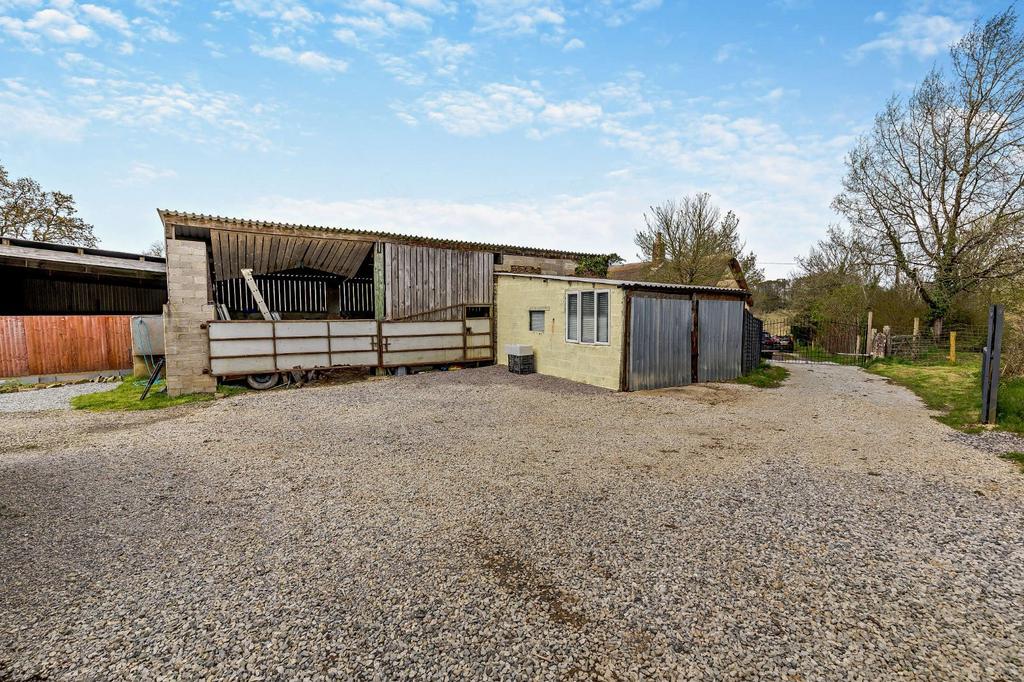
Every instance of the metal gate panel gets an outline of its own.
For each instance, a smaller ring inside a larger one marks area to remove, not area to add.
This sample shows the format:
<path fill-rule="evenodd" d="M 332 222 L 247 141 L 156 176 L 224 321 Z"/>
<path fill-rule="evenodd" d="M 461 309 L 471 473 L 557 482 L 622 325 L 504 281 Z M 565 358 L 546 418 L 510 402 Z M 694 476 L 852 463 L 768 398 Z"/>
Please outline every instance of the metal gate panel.
<path fill-rule="evenodd" d="M 692 303 L 689 299 L 634 296 L 631 301 L 630 337 L 629 344 L 628 386 L 630 390 L 642 390 L 687 385 L 691 383 L 691 351 Z"/>
<path fill-rule="evenodd" d="M 744 304 L 740 301 L 727 301 L 699 300 L 697 326 L 698 334 L 698 381 L 729 381 L 742 375 L 743 322 Z"/>

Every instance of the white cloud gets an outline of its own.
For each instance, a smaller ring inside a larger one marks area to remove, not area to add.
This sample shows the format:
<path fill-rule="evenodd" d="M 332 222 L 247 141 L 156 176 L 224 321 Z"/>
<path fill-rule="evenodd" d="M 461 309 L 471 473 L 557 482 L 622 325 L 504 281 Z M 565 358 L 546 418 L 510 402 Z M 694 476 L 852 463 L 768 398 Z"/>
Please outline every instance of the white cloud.
<path fill-rule="evenodd" d="M 0 79 L 0 120 L 4 120 L 4 125 L 0 127 L 0 139 L 6 138 L 13 141 L 26 136 L 63 142 L 74 142 L 80 140 L 87 125 L 87 120 L 82 117 L 61 112 L 61 101 L 46 90 L 31 87 L 20 79 Z"/>
<path fill-rule="evenodd" d="M 432 18 L 424 12 L 386 0 L 354 0 L 346 5 L 349 13 L 334 16 L 332 21 L 342 27 L 343 35 L 334 34 L 345 42 L 351 42 L 351 38 L 376 37 L 392 34 L 405 30 L 428 31 L 432 25 Z"/>
<path fill-rule="evenodd" d="M 604 17 L 604 23 L 608 26 L 613 28 L 621 26 L 629 22 L 638 14 L 658 9 L 662 5 L 662 0 L 601 0 L 592 6 L 592 10 Z"/>
<path fill-rule="evenodd" d="M 627 226 L 640 224 L 645 198 L 625 197 L 614 190 L 576 195 L 560 195 L 529 201 L 479 202 L 411 199 L 402 197 L 385 197 L 344 201 L 323 201 L 283 197 L 265 198 L 236 207 L 234 212 L 240 216 L 307 224 L 359 226 L 391 232 L 495 243 L 513 242 L 524 245 L 567 250 L 613 250 L 632 249 L 632 234 Z M 412 228 L 405 216 L 416 215 L 416 225 Z"/>
<path fill-rule="evenodd" d="M 530 125 L 536 116 L 544 107 L 545 101 L 542 96 L 525 87 L 505 84 L 493 83 L 483 87 L 479 92 L 463 91 L 444 92 L 427 97 L 420 105 L 428 119 L 440 125 L 450 133 L 463 136 L 476 136 L 507 131 L 513 128 Z"/>
<path fill-rule="evenodd" d="M 96 23 L 101 24 L 114 29 L 126 35 L 131 35 L 130 23 L 122 12 L 94 4 L 84 4 L 80 6 L 81 12 L 89 19 Z"/>
<path fill-rule="evenodd" d="M 138 186 L 150 184 L 157 181 L 174 179 L 178 177 L 177 172 L 172 169 L 162 168 L 157 167 L 150 164 L 139 162 L 133 162 L 124 175 L 115 180 L 116 184 L 124 186 Z"/>
<path fill-rule="evenodd" d="M 579 128 L 593 125 L 601 119 L 603 111 L 600 105 L 578 101 L 567 101 L 556 104 L 547 104 L 537 117 L 539 122 L 559 128 Z"/>
<path fill-rule="evenodd" d="M 417 54 L 432 64 L 436 73 L 440 75 L 451 76 L 456 72 L 463 61 L 473 54 L 473 47 L 467 43 L 452 43 L 442 37 L 438 37 L 427 42 L 425 47 Z"/>
<path fill-rule="evenodd" d="M 585 48 L 585 42 L 578 38 L 572 38 L 565 43 L 563 47 L 563 52 L 569 52 Z"/>
<path fill-rule="evenodd" d="M 97 37 L 94 31 L 88 26 L 79 22 L 72 14 L 58 9 L 47 8 L 35 12 L 30 18 L 23 20 L 8 16 L 0 16 L 0 27 L 3 31 L 29 45 L 34 45 L 44 38 L 57 43 L 65 44 L 95 41 Z"/>
<path fill-rule="evenodd" d="M 890 28 L 882 32 L 878 37 L 855 48 L 848 56 L 849 61 L 856 62 L 873 53 L 882 53 L 891 60 L 895 60 L 907 53 L 919 59 L 933 58 L 962 36 L 967 29 L 968 23 L 959 13 L 949 15 L 914 12 L 896 17 L 890 24 Z"/>
<path fill-rule="evenodd" d="M 544 31 L 560 33 L 565 22 L 565 11 L 560 2 L 553 0 L 474 0 L 476 11 L 475 27 L 477 31 L 510 34 L 532 34 Z"/>
<path fill-rule="evenodd" d="M 426 76 L 407 60 L 399 56 L 388 54 L 380 54 L 377 58 L 378 62 L 385 71 L 395 77 L 398 81 L 407 85 L 419 86 L 426 82 Z"/>
<path fill-rule="evenodd" d="M 231 0 L 230 7 L 238 12 L 263 19 L 280 22 L 279 28 L 293 29 L 318 23 L 324 19 L 320 14 L 311 10 L 302 3 L 288 0 Z M 225 18 L 222 14 L 219 18 Z"/>
<path fill-rule="evenodd" d="M 264 119 L 266 108 L 261 104 L 249 102 L 234 93 L 207 90 L 198 86 L 177 83 L 141 82 L 119 79 L 104 79 L 74 77 L 67 79 L 71 94 L 67 100 L 83 116 L 94 122 L 110 123 L 125 130 L 140 129 L 147 132 L 173 136 L 200 144 L 216 144 L 239 148 L 266 148 L 268 144 L 265 133 L 268 125 Z"/>
<path fill-rule="evenodd" d="M 342 73 L 348 69 L 348 62 L 328 56 L 312 50 L 298 51 L 286 46 L 267 47 L 256 45 L 250 46 L 254 53 L 260 56 L 295 65 L 314 71 L 326 73 Z"/>
<path fill-rule="evenodd" d="M 725 43 L 719 47 L 713 60 L 717 63 L 724 63 L 744 53 L 749 53 L 751 49 L 742 43 Z"/>

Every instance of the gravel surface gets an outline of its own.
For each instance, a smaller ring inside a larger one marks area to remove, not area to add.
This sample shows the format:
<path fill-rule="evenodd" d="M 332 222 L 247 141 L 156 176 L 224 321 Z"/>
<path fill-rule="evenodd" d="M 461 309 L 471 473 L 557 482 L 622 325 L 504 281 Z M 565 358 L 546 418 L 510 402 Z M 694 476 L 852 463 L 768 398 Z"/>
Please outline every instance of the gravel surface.
<path fill-rule="evenodd" d="M 783 388 L 765 391 L 736 384 L 620 395 L 535 375 L 520 377 L 492 368 L 244 395 L 141 415 L 12 415 L 0 444 L 0 678 L 309 678 L 778 679 L 1021 679 L 1024 675 L 1024 479 L 1012 464 L 958 442 L 907 391 L 852 368 L 798 365 Z"/>
<path fill-rule="evenodd" d="M 1002 431 L 986 431 L 974 434 L 955 432 L 950 433 L 950 438 L 980 450 L 996 454 L 1003 454 L 1013 452 L 1024 452 L 1024 437 L 1015 434 Z"/>
<path fill-rule="evenodd" d="M 93 383 L 75 384 L 0 394 L 0 413 L 43 411 L 47 410 L 71 410 L 70 399 L 75 396 L 111 390 L 117 387 L 117 383 Z"/>

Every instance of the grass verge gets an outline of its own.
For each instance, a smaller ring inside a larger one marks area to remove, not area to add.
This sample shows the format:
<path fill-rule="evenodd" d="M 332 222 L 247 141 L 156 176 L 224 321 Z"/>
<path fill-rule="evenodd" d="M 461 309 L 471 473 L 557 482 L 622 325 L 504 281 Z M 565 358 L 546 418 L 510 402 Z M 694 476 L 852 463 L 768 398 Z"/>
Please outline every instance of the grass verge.
<path fill-rule="evenodd" d="M 886 378 L 909 389 L 919 396 L 928 407 L 942 413 L 937 420 L 961 431 L 974 432 L 980 431 L 981 381 L 980 364 L 975 361 L 956 364 L 922 364 L 892 360 L 878 360 L 867 367 L 868 371 Z M 1024 434 L 1024 379 L 1008 379 L 1001 381 L 999 389 L 998 428 Z"/>
<path fill-rule="evenodd" d="M 759 367 L 750 373 L 736 379 L 737 383 L 754 386 L 760 388 L 776 388 L 780 386 L 790 374 L 789 370 L 777 365 L 773 365 L 766 363 L 761 363 Z"/>
<path fill-rule="evenodd" d="M 93 411 L 127 411 L 159 409 L 184 404 L 207 401 L 215 398 L 215 394 L 192 394 L 170 398 L 164 390 L 165 386 L 163 380 L 156 382 L 143 402 L 139 400 L 147 381 L 129 377 L 113 390 L 76 396 L 71 399 L 71 404 L 74 409 Z M 247 391 L 242 386 L 222 385 L 217 388 L 217 393 L 223 395 L 232 395 Z"/>
<path fill-rule="evenodd" d="M 1007 452 L 999 456 L 1002 458 L 1016 463 L 1021 472 L 1024 473 L 1024 453 L 1020 452 Z"/>

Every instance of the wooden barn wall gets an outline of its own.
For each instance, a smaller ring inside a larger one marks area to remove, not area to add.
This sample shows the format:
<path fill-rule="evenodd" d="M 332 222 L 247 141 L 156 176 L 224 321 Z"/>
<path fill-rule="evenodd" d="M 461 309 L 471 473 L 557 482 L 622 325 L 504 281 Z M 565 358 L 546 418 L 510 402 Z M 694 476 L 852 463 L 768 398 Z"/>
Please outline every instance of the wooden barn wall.
<path fill-rule="evenodd" d="M 484 305 L 493 303 L 494 269 L 494 255 L 490 252 L 466 251 L 386 243 L 384 252 L 385 302 L 385 319 L 395 320 L 412 318 L 425 321 L 462 319 L 463 311 L 460 305 Z"/>
<path fill-rule="evenodd" d="M 0 276 L 0 284 L 6 293 L 0 297 L 0 315 L 69 314 L 159 314 L 167 298 L 166 289 L 162 281 L 90 281 L 10 274 Z"/>
<path fill-rule="evenodd" d="M 11 377 L 42 374 L 55 374 L 132 368 L 131 316 L 97 316 L 0 316 L 0 377 Z"/>

